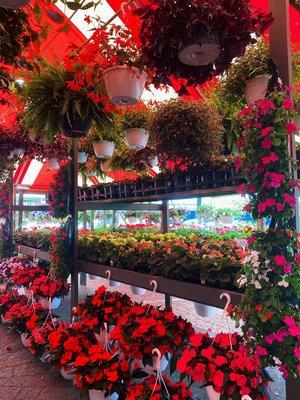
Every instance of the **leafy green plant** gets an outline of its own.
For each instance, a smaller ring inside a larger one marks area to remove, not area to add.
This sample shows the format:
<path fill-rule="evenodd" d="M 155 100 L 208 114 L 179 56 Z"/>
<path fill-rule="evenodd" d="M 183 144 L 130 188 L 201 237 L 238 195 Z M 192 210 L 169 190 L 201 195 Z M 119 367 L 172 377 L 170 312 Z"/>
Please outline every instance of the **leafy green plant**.
<path fill-rule="evenodd" d="M 158 150 L 161 162 L 180 160 L 182 165 L 191 166 L 207 164 L 215 156 L 219 155 L 222 149 L 222 139 L 223 129 L 220 117 L 216 109 L 204 103 L 186 101 L 178 99 L 159 105 L 150 120 L 149 127 L 150 137 L 153 143 Z"/>
<path fill-rule="evenodd" d="M 106 127 L 111 121 L 111 116 L 104 111 L 104 104 L 99 101 L 95 96 L 100 96 L 104 91 L 104 87 L 101 79 L 100 72 L 95 72 L 91 79 L 93 83 L 88 83 L 84 86 L 77 86 L 75 80 L 76 70 L 68 71 L 62 66 L 51 67 L 47 62 L 42 62 L 30 77 L 30 81 L 25 84 L 20 96 L 26 105 L 25 111 L 22 116 L 25 124 L 32 134 L 36 136 L 43 132 L 47 138 L 51 138 L 67 130 L 66 125 L 75 130 L 81 125 L 83 130 L 88 130 L 93 119 L 98 127 Z M 76 135 L 74 132 L 74 136 L 80 136 L 80 134 Z"/>
<path fill-rule="evenodd" d="M 140 174 L 146 173 L 150 166 L 150 160 L 156 155 L 156 151 L 148 147 L 142 150 L 130 150 L 127 146 L 123 145 L 116 149 L 110 161 L 112 169 L 117 170 L 133 170 Z"/>
<path fill-rule="evenodd" d="M 232 103 L 238 103 L 242 99 L 244 99 L 244 92 L 246 81 L 254 78 L 255 76 L 263 74 L 268 74 L 269 46 L 264 40 L 260 40 L 256 43 L 248 46 L 244 56 L 236 59 L 227 72 L 223 79 L 221 80 L 224 88 L 224 95 L 226 100 Z"/>
<path fill-rule="evenodd" d="M 30 63 L 24 58 L 23 53 L 31 42 L 37 40 L 40 35 L 30 27 L 28 14 L 24 10 L 18 9 L 10 9 L 0 7 L 0 62 L 3 63 L 20 67 L 29 67 Z"/>
<path fill-rule="evenodd" d="M 148 109 L 137 109 L 131 108 L 133 109 L 128 109 L 123 116 L 121 126 L 122 126 L 122 130 L 125 130 L 135 128 L 143 128 L 147 130 L 148 123 L 150 115 L 150 113 Z"/>

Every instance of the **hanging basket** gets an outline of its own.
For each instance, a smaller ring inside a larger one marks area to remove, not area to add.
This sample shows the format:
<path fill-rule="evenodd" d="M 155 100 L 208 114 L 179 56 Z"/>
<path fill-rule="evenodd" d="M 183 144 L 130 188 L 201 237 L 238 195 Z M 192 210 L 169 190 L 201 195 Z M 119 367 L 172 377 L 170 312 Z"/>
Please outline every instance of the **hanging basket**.
<path fill-rule="evenodd" d="M 60 166 L 58 161 L 57 158 L 53 157 L 51 157 L 46 159 L 49 170 L 58 170 Z"/>
<path fill-rule="evenodd" d="M 198 316 L 205 317 L 209 317 L 215 314 L 215 310 L 213 307 L 209 306 L 206 305 L 201 303 L 195 302 L 193 302 L 194 306 L 194 308 Z"/>
<path fill-rule="evenodd" d="M 118 396 L 119 397 L 117 393 L 114 393 L 109 396 L 105 397 L 105 396 L 104 392 L 100 390 L 90 389 L 89 392 L 89 399 L 92 400 L 118 400 Z"/>
<path fill-rule="evenodd" d="M 24 347 L 28 348 L 30 346 L 31 342 L 29 333 L 21 333 L 21 341 Z"/>
<path fill-rule="evenodd" d="M 125 138 L 125 140 L 127 144 L 130 149 L 141 150 L 145 148 L 148 142 L 149 136 L 148 132 L 145 129 L 141 128 L 131 128 L 133 129 L 128 129 L 124 132 Z"/>
<path fill-rule="evenodd" d="M 220 393 L 218 393 L 214 390 L 212 386 L 206 386 L 206 390 L 207 396 L 209 400 L 219 400 L 220 398 Z"/>
<path fill-rule="evenodd" d="M 65 368 L 61 368 L 60 372 L 62 377 L 64 377 L 62 378 L 69 381 L 73 381 L 74 377 L 73 371 L 72 373 L 70 370 L 66 370 Z"/>
<path fill-rule="evenodd" d="M 86 136 L 91 127 L 92 121 L 91 117 L 82 118 L 78 113 L 71 113 L 66 115 L 61 119 L 61 123 L 60 123 L 62 131 L 65 135 L 71 138 L 78 138 Z"/>
<path fill-rule="evenodd" d="M 82 164 L 86 163 L 88 158 L 88 154 L 84 152 L 78 152 L 77 159 L 78 163 Z"/>
<path fill-rule="evenodd" d="M 108 69 L 104 71 L 103 76 L 107 93 L 111 103 L 118 105 L 128 106 L 133 105 L 138 103 L 142 96 L 147 78 L 147 74 L 144 72 L 140 72 L 137 68 L 124 66 L 115 66 Z"/>
<path fill-rule="evenodd" d="M 146 289 L 135 286 L 130 285 L 132 286 L 130 286 L 132 294 L 142 296 L 146 293 Z"/>
<path fill-rule="evenodd" d="M 61 298 L 55 297 L 52 300 L 48 298 L 40 298 L 38 301 L 39 304 L 45 309 L 52 309 L 50 310 L 56 309 L 60 306 L 61 302 Z"/>
<path fill-rule="evenodd" d="M 250 105 L 254 103 L 256 101 L 265 98 L 269 80 L 270 80 L 271 76 L 267 74 L 263 74 L 265 75 L 258 75 L 254 78 L 246 82 L 245 91 L 245 96 L 247 104 Z"/>
<path fill-rule="evenodd" d="M 104 140 L 100 140 L 102 141 L 94 142 L 93 145 L 94 151 L 96 156 L 99 158 L 103 158 L 103 159 L 112 157 L 115 147 L 115 143 L 110 141 Z"/>
<path fill-rule="evenodd" d="M 0 0 L 0 7 L 4 8 L 17 9 L 24 7 L 28 5 L 30 0 Z"/>
<path fill-rule="evenodd" d="M 154 374 L 156 374 L 156 370 L 157 372 L 155 365 L 157 365 L 158 360 L 156 355 L 152 357 L 153 366 L 147 365 L 148 364 L 144 365 L 143 363 L 143 368 L 149 375 Z M 163 356 L 160 361 L 160 369 L 162 372 L 165 371 L 169 364 L 169 363 L 168 359 L 164 356 Z"/>
<path fill-rule="evenodd" d="M 214 37 L 208 35 L 201 38 L 196 42 L 186 43 L 180 46 L 178 51 L 178 55 L 179 59 L 183 64 L 194 67 L 200 66 L 204 66 L 210 64 L 218 58 L 220 54 L 220 47 L 217 41 Z"/>

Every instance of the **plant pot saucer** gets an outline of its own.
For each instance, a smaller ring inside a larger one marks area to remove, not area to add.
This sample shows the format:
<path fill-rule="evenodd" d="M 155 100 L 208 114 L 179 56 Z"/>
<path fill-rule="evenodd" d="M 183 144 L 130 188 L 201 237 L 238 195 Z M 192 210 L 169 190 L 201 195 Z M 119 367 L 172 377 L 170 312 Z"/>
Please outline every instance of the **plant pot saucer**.
<path fill-rule="evenodd" d="M 193 67 L 202 66 L 210 64 L 218 58 L 220 54 L 220 46 L 213 40 L 208 38 L 202 43 L 188 43 L 181 46 L 178 53 L 179 60 L 184 64 Z"/>

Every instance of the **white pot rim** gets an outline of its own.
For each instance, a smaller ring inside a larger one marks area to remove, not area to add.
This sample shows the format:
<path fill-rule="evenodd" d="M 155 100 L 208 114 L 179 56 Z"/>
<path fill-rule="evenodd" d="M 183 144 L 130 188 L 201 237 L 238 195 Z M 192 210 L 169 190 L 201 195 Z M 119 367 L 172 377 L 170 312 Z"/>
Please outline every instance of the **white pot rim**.
<path fill-rule="evenodd" d="M 93 144 L 115 144 L 115 142 L 107 140 L 103 140 L 105 139 L 102 140 L 94 141 Z"/>
<path fill-rule="evenodd" d="M 247 80 L 246 81 L 246 85 L 249 82 L 251 82 L 255 80 L 260 79 L 262 77 L 270 79 L 271 77 L 271 75 L 269 74 L 259 74 Z"/>
<path fill-rule="evenodd" d="M 145 79 L 146 80 L 148 76 L 147 75 L 145 71 L 141 71 L 136 67 L 124 65 L 118 65 L 110 67 L 106 69 L 105 69 L 103 73 L 103 78 L 108 72 L 121 69 L 128 70 L 132 70 L 138 73 L 138 75 L 143 76 Z"/>

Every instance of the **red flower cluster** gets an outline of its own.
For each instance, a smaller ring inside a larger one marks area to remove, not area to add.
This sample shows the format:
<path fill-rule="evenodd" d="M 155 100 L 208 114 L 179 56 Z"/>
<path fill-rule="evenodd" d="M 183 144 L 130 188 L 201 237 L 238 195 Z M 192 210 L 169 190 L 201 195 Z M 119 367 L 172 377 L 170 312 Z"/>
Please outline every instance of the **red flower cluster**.
<path fill-rule="evenodd" d="M 261 371 L 261 366 L 259 356 L 251 353 L 245 346 L 243 337 L 236 334 L 227 334 L 223 333 L 217 334 L 214 340 L 206 333 L 193 335 L 190 339 L 190 346 L 184 350 L 177 364 L 178 371 L 190 377 L 195 382 L 202 382 L 213 386 L 214 390 L 222 395 L 232 398 L 240 398 L 237 396 L 248 395 L 258 400 L 268 400 L 262 393 L 262 386 L 265 381 Z"/>
<path fill-rule="evenodd" d="M 45 276 L 45 271 L 37 266 L 36 266 L 32 268 L 22 269 L 21 269 L 16 272 L 12 275 L 11 279 L 14 284 L 18 286 L 23 286 L 27 288 L 29 288 L 34 280 L 41 277 L 41 276 Z"/>
<path fill-rule="evenodd" d="M 101 286 L 96 291 L 94 295 L 89 296 L 74 309 L 74 317 L 78 320 L 72 325 L 79 330 L 92 330 L 98 333 L 103 329 L 104 322 L 108 325 L 116 325 L 120 318 L 131 310 L 133 303 L 129 297 L 118 292 L 107 292 L 105 286 Z"/>
<path fill-rule="evenodd" d="M 163 356 L 168 353 L 174 354 L 181 350 L 186 344 L 188 338 L 194 333 L 194 329 L 190 323 L 177 316 L 169 309 L 161 310 L 153 306 L 141 305 L 136 304 L 129 312 L 119 319 L 118 324 L 112 331 L 110 337 L 111 340 L 117 340 L 121 349 L 124 354 L 140 360 L 146 356 L 151 356 L 153 348 L 158 348 Z"/>
<path fill-rule="evenodd" d="M 30 288 L 35 299 L 44 298 L 50 298 L 59 297 L 69 294 L 70 284 L 66 282 L 61 279 L 54 279 L 49 275 L 44 274 L 34 279 Z"/>

